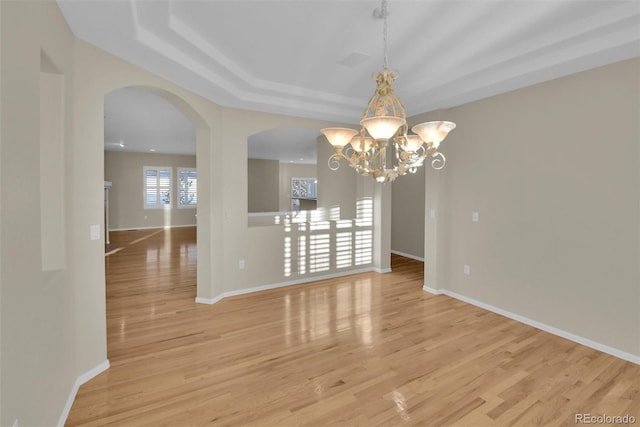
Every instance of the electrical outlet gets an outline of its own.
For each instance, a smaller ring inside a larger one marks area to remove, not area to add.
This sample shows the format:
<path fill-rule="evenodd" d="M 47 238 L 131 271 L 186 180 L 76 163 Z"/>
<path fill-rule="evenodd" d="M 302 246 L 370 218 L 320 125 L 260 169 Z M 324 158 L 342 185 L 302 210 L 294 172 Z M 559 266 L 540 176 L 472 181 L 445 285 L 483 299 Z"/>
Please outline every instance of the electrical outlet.
<path fill-rule="evenodd" d="M 472 212 L 472 222 L 479 222 L 479 213 L 477 212 Z"/>
<path fill-rule="evenodd" d="M 245 260 L 240 260 L 239 263 L 239 268 L 240 270 L 244 270 L 245 268 Z"/>
<path fill-rule="evenodd" d="M 431 209 L 430 212 L 430 217 L 431 219 L 435 219 L 436 217 L 436 211 L 435 209 Z"/>
<path fill-rule="evenodd" d="M 466 275 L 470 275 L 470 265 L 464 265 L 463 270 L 464 274 Z"/>

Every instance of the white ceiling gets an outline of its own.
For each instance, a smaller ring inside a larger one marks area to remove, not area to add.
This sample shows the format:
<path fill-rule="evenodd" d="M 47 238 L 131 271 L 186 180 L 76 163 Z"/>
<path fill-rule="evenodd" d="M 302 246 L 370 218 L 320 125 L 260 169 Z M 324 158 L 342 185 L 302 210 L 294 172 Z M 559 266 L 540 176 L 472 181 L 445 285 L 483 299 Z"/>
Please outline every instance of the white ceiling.
<path fill-rule="evenodd" d="M 375 87 L 370 75 L 382 67 L 382 21 L 374 18 L 373 11 L 381 3 L 367 0 L 349 1 L 216 0 L 94 1 L 58 0 L 61 9 L 75 36 L 195 92 L 220 105 L 356 124 Z M 640 55 L 640 1 L 543 0 L 425 0 L 421 1 L 391 0 L 388 36 L 389 66 L 401 74 L 395 84 L 396 94 L 403 100 L 409 116 L 441 108 L 447 108 L 565 75 Z"/>
<path fill-rule="evenodd" d="M 137 152 L 150 152 L 168 154 L 196 155 L 196 129 L 193 123 L 169 101 L 162 97 L 144 90 L 133 88 L 123 88 L 107 94 L 104 101 L 104 148 L 108 151 Z M 299 128 L 284 128 L 265 131 L 248 137 L 248 158 L 276 160 L 288 163 L 316 164 L 316 141 L 320 134 L 319 130 Z"/>
<path fill-rule="evenodd" d="M 253 135 L 248 138 L 248 158 L 255 159 L 279 160 L 281 162 L 307 164 L 316 164 L 317 158 L 317 138 L 320 134 L 319 130 L 315 130 L 300 128 L 284 128 L 282 129 L 274 129 L 266 131 Z"/>
<path fill-rule="evenodd" d="M 114 91 L 105 96 L 104 105 L 104 138 L 105 150 L 112 151 L 147 152 L 194 155 L 196 151 L 196 129 L 194 124 L 169 101 L 162 97 L 146 91 L 132 88 L 127 88 Z"/>

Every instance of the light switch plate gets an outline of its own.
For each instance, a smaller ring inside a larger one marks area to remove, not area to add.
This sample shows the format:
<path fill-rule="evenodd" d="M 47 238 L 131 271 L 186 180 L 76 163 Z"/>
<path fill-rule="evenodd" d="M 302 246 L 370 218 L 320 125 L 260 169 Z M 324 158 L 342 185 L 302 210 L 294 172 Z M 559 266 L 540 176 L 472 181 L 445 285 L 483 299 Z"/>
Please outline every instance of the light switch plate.
<path fill-rule="evenodd" d="M 463 270 L 464 274 L 466 275 L 470 275 L 470 265 L 464 265 Z"/>
<path fill-rule="evenodd" d="M 100 226 L 99 224 L 95 224 L 90 226 L 90 239 L 93 240 L 99 240 L 100 238 Z"/>
<path fill-rule="evenodd" d="M 430 217 L 431 219 L 435 219 L 436 217 L 436 213 L 435 209 L 431 209 L 430 212 Z"/>
<path fill-rule="evenodd" d="M 479 212 L 472 212 L 472 222 L 479 222 Z"/>

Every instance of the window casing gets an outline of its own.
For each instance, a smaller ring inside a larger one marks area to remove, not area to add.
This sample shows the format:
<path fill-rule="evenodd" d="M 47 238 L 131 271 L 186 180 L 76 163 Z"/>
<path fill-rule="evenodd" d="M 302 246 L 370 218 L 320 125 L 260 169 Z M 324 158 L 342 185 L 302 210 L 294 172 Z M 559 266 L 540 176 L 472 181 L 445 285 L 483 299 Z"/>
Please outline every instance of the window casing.
<path fill-rule="evenodd" d="M 193 168 L 178 168 L 177 192 L 178 196 L 178 208 L 196 208 L 197 204 L 197 171 Z"/>
<path fill-rule="evenodd" d="M 145 209 L 156 209 L 171 208 L 172 189 L 172 167 L 167 167 L 144 166 L 143 169 L 143 201 Z"/>

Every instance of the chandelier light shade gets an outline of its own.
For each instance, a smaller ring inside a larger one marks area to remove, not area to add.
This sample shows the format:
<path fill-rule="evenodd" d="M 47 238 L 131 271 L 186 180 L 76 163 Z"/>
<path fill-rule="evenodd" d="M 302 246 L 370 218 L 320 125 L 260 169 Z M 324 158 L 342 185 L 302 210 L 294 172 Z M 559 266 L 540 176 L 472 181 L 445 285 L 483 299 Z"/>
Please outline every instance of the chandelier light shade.
<path fill-rule="evenodd" d="M 337 151 L 341 151 L 343 147 L 350 143 L 350 141 L 358 132 L 355 130 L 347 128 L 328 128 L 320 130 L 327 138 L 329 142 Z"/>
<path fill-rule="evenodd" d="M 432 158 L 431 164 L 434 169 L 443 169 L 446 159 L 438 150 L 440 144 L 456 126 L 452 121 L 437 121 L 422 123 L 414 126 L 410 129 L 417 135 L 408 134 L 405 109 L 401 101 L 394 93 L 392 83 L 398 77 L 397 73 L 388 69 L 387 58 L 387 27 L 388 17 L 387 0 L 382 0 L 381 8 L 373 12 L 375 16 L 384 19 L 383 39 L 384 43 L 384 67 L 382 71 L 375 74 L 376 90 L 363 113 L 360 123 L 362 127 L 359 131 L 347 128 L 326 128 L 321 130 L 336 152 L 328 160 L 330 170 L 335 170 L 339 168 L 341 158 L 360 174 L 372 176 L 376 181 L 381 183 L 393 181 L 399 176 L 409 173 L 415 173 L 428 156 Z"/>
<path fill-rule="evenodd" d="M 421 140 L 428 144 L 432 143 L 437 148 L 442 140 L 444 140 L 450 131 L 456 128 L 455 123 L 446 121 L 435 121 L 433 122 L 428 122 L 419 124 L 412 127 L 411 130 L 417 134 L 418 134 Z"/>
<path fill-rule="evenodd" d="M 373 117 L 361 120 L 361 124 L 368 132 L 374 140 L 382 139 L 388 139 L 395 135 L 398 129 L 406 123 L 406 120 L 396 117 L 378 116 L 380 117 Z"/>
<path fill-rule="evenodd" d="M 373 139 L 369 137 L 355 136 L 351 139 L 350 143 L 354 151 L 359 153 L 366 152 L 371 148 L 373 143 Z"/>
<path fill-rule="evenodd" d="M 406 135 L 406 139 L 404 143 L 403 149 L 406 151 L 410 152 L 414 152 L 418 151 L 423 144 L 423 142 L 421 138 L 417 135 Z"/>

